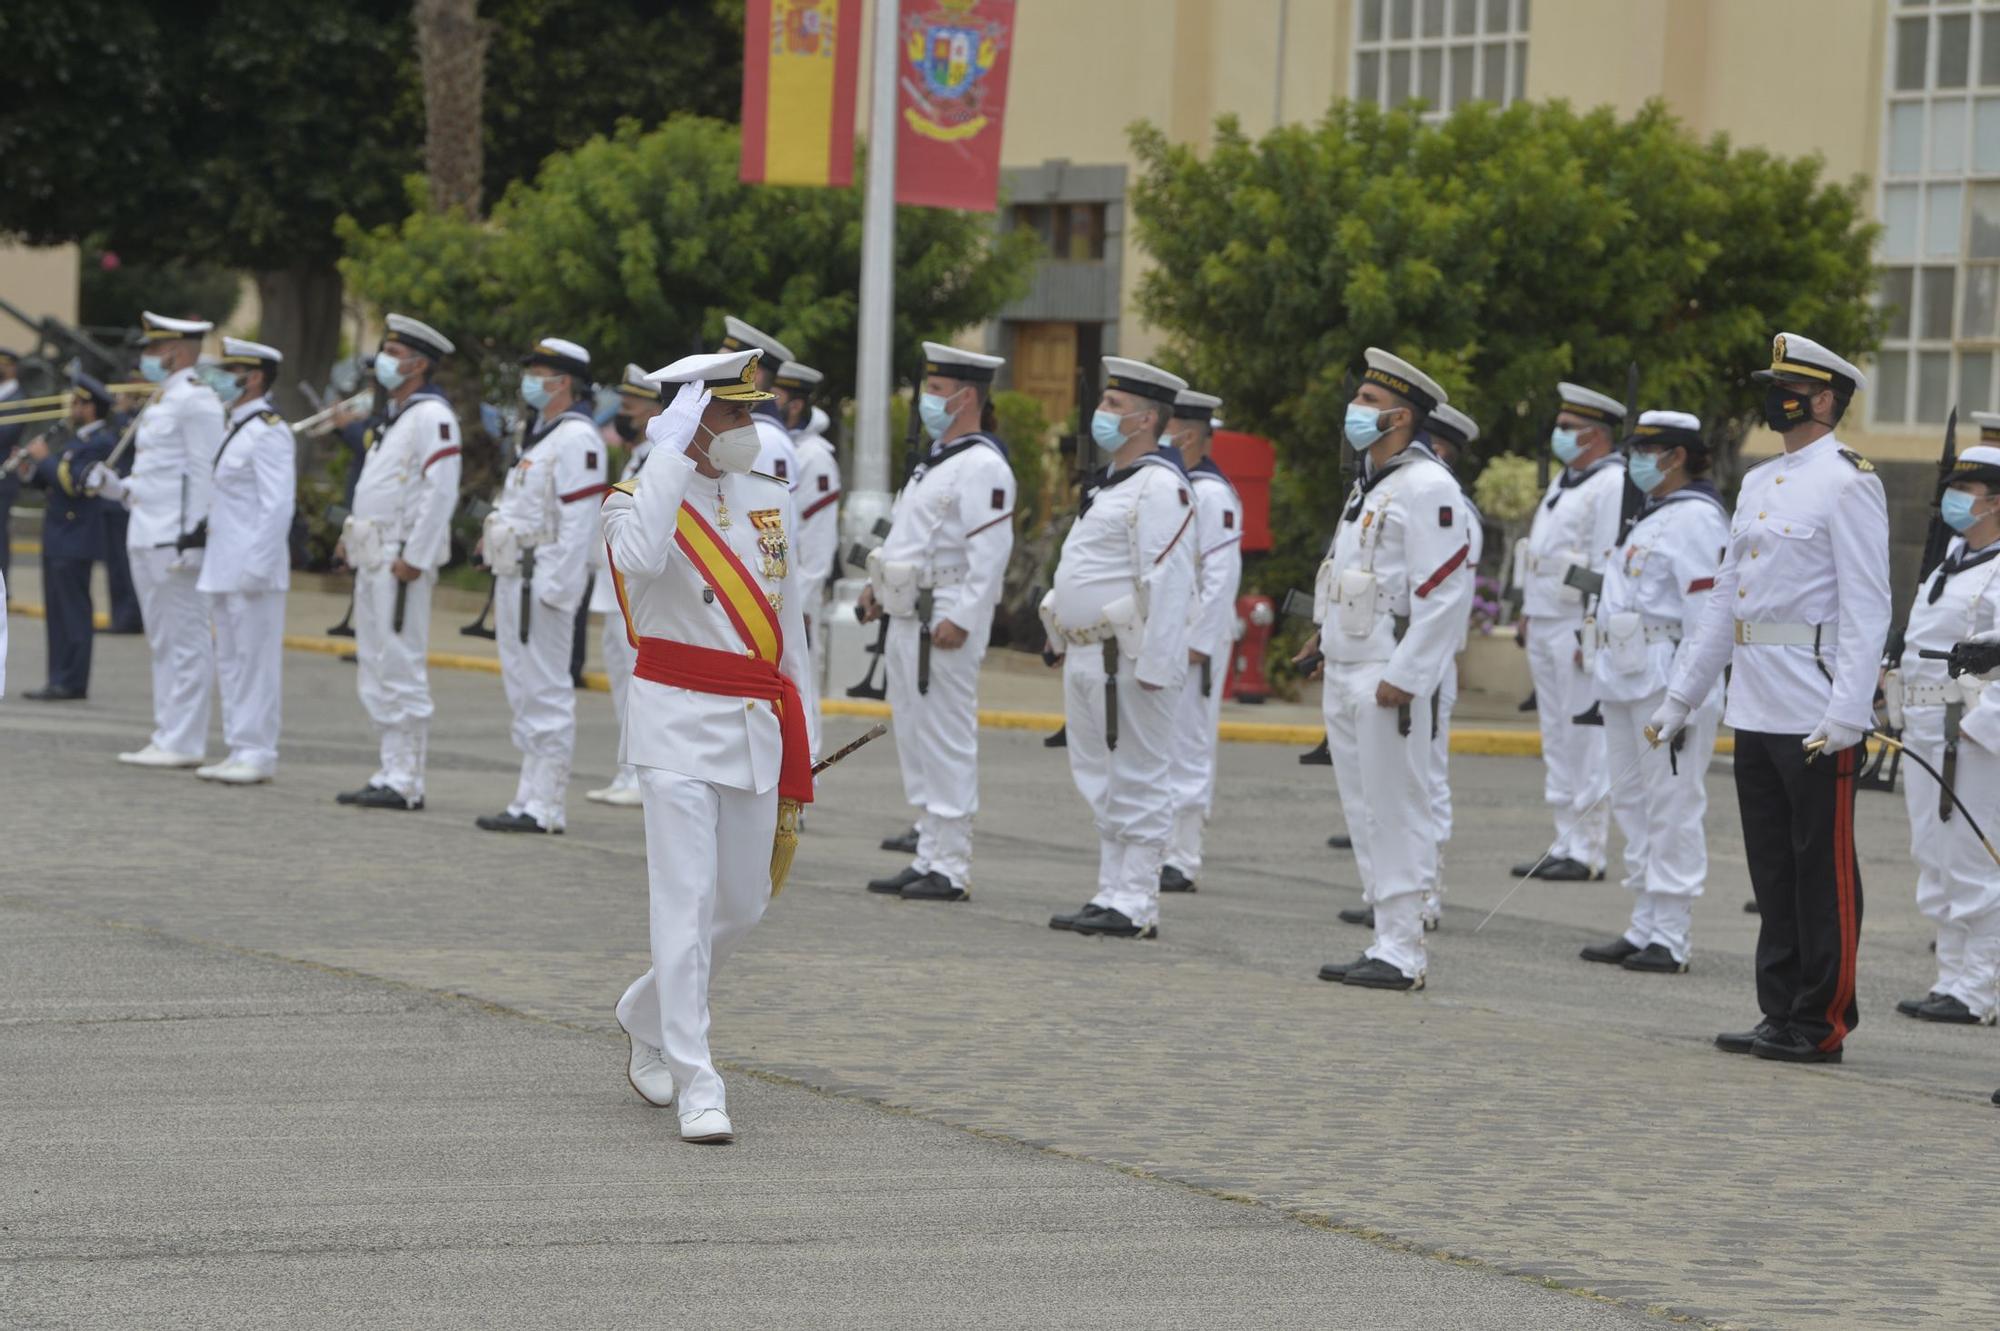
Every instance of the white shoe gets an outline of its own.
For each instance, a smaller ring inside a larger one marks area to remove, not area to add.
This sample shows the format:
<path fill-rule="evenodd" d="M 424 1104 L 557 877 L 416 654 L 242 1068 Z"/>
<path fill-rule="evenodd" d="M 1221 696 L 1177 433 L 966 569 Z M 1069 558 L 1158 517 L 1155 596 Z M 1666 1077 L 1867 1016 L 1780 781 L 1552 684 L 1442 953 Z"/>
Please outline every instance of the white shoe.
<path fill-rule="evenodd" d="M 695 1143 L 724 1144 L 734 1142 L 733 1126 L 726 1112 L 719 1108 L 683 1112 L 680 1118 L 680 1134 L 684 1141 Z"/>
<path fill-rule="evenodd" d="M 660 1050 L 644 1044 L 627 1032 L 630 1048 L 628 1079 L 636 1092 L 647 1102 L 656 1107 L 669 1107 L 674 1100 L 675 1089 L 671 1073 L 664 1061 Z"/>
<path fill-rule="evenodd" d="M 181 769 L 201 766 L 204 760 L 201 755 L 179 754 L 159 747 L 149 742 L 144 748 L 138 751 L 117 754 L 118 761 L 130 765 L 168 769 Z"/>
<path fill-rule="evenodd" d="M 246 785 L 269 782 L 274 774 L 246 761 L 232 759 L 220 763 L 197 768 L 195 774 L 198 778 L 227 784 Z"/>
<path fill-rule="evenodd" d="M 636 787 L 613 785 L 586 792 L 586 799 L 598 803 L 620 807 L 639 807 L 642 803 L 641 793 Z"/>

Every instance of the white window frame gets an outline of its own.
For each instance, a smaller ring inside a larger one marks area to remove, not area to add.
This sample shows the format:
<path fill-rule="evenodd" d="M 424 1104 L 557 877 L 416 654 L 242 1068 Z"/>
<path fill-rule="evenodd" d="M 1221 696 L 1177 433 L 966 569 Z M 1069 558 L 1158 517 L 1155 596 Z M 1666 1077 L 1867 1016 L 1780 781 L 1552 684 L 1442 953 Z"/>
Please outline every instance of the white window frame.
<path fill-rule="evenodd" d="M 1437 97 L 1427 97 L 1423 120 L 1440 121 L 1460 105 L 1480 100 L 1505 106 L 1524 96 L 1532 0 L 1355 0 L 1349 85 L 1351 98 L 1391 109 L 1422 93 L 1428 65 L 1436 66 Z M 1453 73 L 1462 60 L 1471 64 L 1465 95 L 1455 95 Z M 1488 51 L 1500 51 L 1499 88 L 1488 88 Z M 1404 76 L 1402 96 L 1391 99 L 1392 71 L 1400 64 Z M 1470 13 L 1471 32 L 1457 30 L 1462 16 Z"/>

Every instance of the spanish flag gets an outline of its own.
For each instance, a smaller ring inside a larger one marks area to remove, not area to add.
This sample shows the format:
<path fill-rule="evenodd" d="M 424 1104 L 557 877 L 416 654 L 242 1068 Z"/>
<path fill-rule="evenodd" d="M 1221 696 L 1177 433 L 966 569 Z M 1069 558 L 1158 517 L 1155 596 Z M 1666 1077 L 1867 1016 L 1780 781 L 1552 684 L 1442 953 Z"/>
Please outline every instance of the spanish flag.
<path fill-rule="evenodd" d="M 743 182 L 844 187 L 852 184 L 858 59 L 865 32 L 862 0 L 747 0 L 740 178 Z"/>

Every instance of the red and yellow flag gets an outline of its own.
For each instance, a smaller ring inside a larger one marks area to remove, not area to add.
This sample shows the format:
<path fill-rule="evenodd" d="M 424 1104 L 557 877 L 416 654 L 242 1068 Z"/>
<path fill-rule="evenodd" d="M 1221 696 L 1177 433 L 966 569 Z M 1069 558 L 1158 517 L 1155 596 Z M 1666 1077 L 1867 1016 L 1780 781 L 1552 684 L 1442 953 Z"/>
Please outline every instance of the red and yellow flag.
<path fill-rule="evenodd" d="M 858 64 L 864 33 L 862 0 L 748 0 L 742 103 L 742 140 L 740 178 L 743 182 L 843 187 L 852 184 Z"/>

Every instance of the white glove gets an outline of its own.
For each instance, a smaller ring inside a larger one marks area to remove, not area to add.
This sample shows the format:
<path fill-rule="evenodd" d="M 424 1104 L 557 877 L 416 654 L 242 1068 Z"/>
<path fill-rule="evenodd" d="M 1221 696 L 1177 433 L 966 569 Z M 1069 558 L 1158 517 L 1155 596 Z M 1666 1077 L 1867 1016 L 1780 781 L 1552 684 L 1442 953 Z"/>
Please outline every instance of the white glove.
<path fill-rule="evenodd" d="M 104 498 L 114 501 L 121 501 L 126 497 L 127 488 L 122 477 L 100 462 L 93 464 L 85 479 L 85 488 Z"/>
<path fill-rule="evenodd" d="M 1854 746 L 1862 741 L 1867 732 L 1830 719 L 1823 719 L 1815 730 L 1804 740 L 1804 747 L 1810 752 L 1818 745 L 1818 753 L 1834 754 Z"/>
<path fill-rule="evenodd" d="M 655 448 L 685 454 L 697 434 L 702 414 L 711 397 L 710 393 L 700 382 L 691 381 L 682 384 L 669 406 L 649 422 L 646 428 L 646 436 Z"/>
<path fill-rule="evenodd" d="M 1654 746 L 1670 742 L 1684 729 L 1691 710 L 1690 704 L 1668 695 L 1649 721 L 1646 731 L 1649 742 Z"/>

